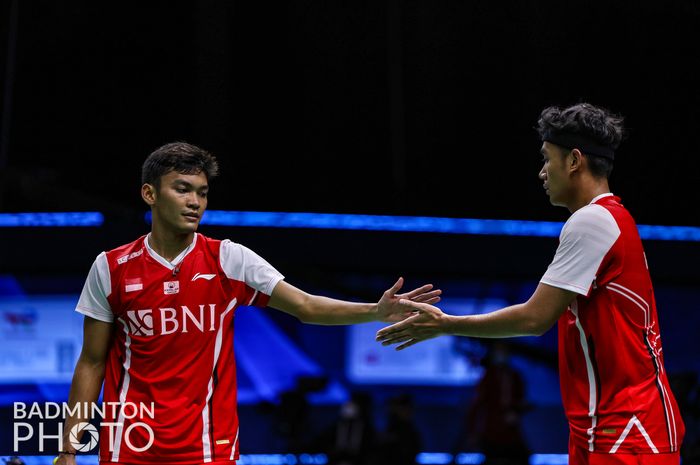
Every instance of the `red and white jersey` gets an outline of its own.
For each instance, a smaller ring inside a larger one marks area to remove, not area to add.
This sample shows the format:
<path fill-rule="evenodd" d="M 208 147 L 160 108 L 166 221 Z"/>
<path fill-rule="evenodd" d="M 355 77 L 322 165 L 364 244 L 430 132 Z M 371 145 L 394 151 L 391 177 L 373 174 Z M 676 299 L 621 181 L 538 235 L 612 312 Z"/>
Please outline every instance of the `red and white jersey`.
<path fill-rule="evenodd" d="M 100 462 L 129 464 L 175 463 L 180 464 L 233 463 L 239 456 L 235 358 L 233 351 L 234 313 L 239 305 L 265 306 L 276 284 L 284 277 L 263 259 L 245 247 L 227 240 L 221 242 L 196 233 L 192 244 L 171 263 L 150 249 L 146 235 L 133 242 L 98 256 L 91 269 L 76 309 L 80 313 L 105 322 L 115 322 L 106 365 L 103 399 L 105 403 L 118 402 L 130 408 L 106 410 L 105 422 L 117 425 L 103 426 L 100 434 Z"/>
<path fill-rule="evenodd" d="M 571 441 L 575 446 L 591 452 L 614 453 L 665 453 L 678 451 L 684 435 L 684 426 L 677 404 L 671 391 L 664 366 L 659 324 L 652 285 L 641 240 L 633 218 L 616 197 L 608 193 L 594 198 L 590 204 L 576 211 L 565 224 L 560 235 L 560 243 L 553 261 L 540 282 L 580 294 L 560 319 L 558 324 L 560 381 L 564 408 L 570 425 Z"/>

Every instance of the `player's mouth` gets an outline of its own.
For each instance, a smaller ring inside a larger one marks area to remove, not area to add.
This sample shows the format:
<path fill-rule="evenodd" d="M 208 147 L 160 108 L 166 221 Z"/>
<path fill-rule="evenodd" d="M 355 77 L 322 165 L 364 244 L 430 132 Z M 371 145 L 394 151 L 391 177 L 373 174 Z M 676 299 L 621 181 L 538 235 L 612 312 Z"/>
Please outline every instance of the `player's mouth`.
<path fill-rule="evenodd" d="M 186 219 L 190 221 L 195 222 L 199 220 L 199 215 L 196 213 L 183 213 L 183 215 Z"/>

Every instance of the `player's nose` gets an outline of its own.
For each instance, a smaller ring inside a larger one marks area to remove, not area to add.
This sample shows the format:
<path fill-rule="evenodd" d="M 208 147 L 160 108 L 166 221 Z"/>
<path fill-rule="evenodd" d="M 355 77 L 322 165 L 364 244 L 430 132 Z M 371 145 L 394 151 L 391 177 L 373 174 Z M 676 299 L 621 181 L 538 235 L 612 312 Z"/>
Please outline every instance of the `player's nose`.
<path fill-rule="evenodd" d="M 196 193 L 192 193 L 191 195 L 187 196 L 187 207 L 193 209 L 198 209 L 200 205 L 199 199 Z"/>

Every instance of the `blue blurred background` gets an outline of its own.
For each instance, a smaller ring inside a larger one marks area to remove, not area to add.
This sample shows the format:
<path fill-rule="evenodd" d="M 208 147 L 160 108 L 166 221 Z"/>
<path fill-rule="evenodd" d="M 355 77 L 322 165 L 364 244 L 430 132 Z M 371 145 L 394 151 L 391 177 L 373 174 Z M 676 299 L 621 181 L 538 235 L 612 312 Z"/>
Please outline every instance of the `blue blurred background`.
<path fill-rule="evenodd" d="M 503 447 L 525 447 L 530 456 L 538 463 L 558 463 L 566 452 L 568 429 L 561 405 L 556 363 L 556 327 L 541 337 L 513 338 L 500 343 L 476 339 L 447 337 L 430 340 L 399 353 L 373 342 L 381 322 L 344 327 L 305 325 L 275 310 L 244 307 L 236 311 L 235 324 L 243 459 L 258 463 L 302 463 L 300 454 L 323 454 L 305 456 L 306 463 L 333 463 L 341 426 L 351 418 L 363 418 L 366 437 L 359 442 L 378 444 L 389 440 L 398 417 L 408 425 L 419 463 L 482 463 L 489 417 L 509 416 L 512 435 L 520 435 L 519 441 L 505 442 Z M 455 314 L 482 313 L 527 299 L 537 284 L 536 272 L 543 272 L 556 246 L 556 237 L 496 234 L 465 234 L 400 232 L 311 228 L 301 224 L 294 228 L 202 225 L 202 232 L 215 237 L 230 237 L 252 247 L 278 267 L 290 282 L 310 292 L 351 300 L 375 301 L 398 275 L 363 271 L 372 260 L 390 264 L 408 278 L 406 288 L 430 281 L 444 290 L 443 310 Z M 45 275 L 25 272 L 3 274 L 0 280 L 0 312 L 3 343 L 0 353 L 0 402 L 3 453 L 12 453 L 13 403 L 65 402 L 81 342 L 82 316 L 73 311 L 85 276 L 54 272 Z M 656 289 L 667 369 L 688 426 L 687 444 L 697 440 L 700 359 L 694 337 L 700 324 L 699 289 L 686 283 L 682 266 L 666 272 L 679 279 L 676 285 L 665 275 Z M 10 240 L 35 244 L 33 255 L 46 253 L 63 237 L 68 250 L 81 251 L 85 241 L 101 242 L 115 226 L 108 219 L 97 226 L 15 226 L 1 229 Z M 646 240 L 651 272 L 659 252 L 681 263 L 685 258 L 671 255 L 677 250 L 693 250 L 697 241 L 650 239 Z M 501 267 L 504 278 L 473 279 L 469 270 L 489 275 Z M 530 279 L 520 270 L 519 260 L 531 267 Z M 66 255 L 50 262 L 58 269 L 65 265 Z M 410 218 L 394 218 L 396 222 L 412 223 Z M 23 443 L 22 452 L 37 447 Z M 386 226 L 387 217 L 373 223 Z M 489 369 L 496 378 L 484 378 Z M 467 270 L 462 277 L 455 269 Z"/>

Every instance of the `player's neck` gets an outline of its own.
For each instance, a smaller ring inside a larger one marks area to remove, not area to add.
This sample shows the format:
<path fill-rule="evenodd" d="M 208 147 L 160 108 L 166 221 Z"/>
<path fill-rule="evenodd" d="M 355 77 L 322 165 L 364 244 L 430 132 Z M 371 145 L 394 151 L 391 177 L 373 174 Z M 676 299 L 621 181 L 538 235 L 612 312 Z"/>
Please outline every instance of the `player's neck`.
<path fill-rule="evenodd" d="M 176 233 L 158 228 L 155 224 L 148 238 L 148 244 L 157 254 L 169 261 L 173 260 L 184 250 L 191 244 L 194 239 L 194 232 L 182 233 Z"/>
<path fill-rule="evenodd" d="M 573 213 L 579 209 L 587 205 L 595 198 L 600 195 L 611 192 L 609 186 L 607 179 L 593 178 L 589 178 L 583 181 L 581 188 L 577 189 L 576 194 L 569 205 L 567 205 L 570 212 Z"/>

